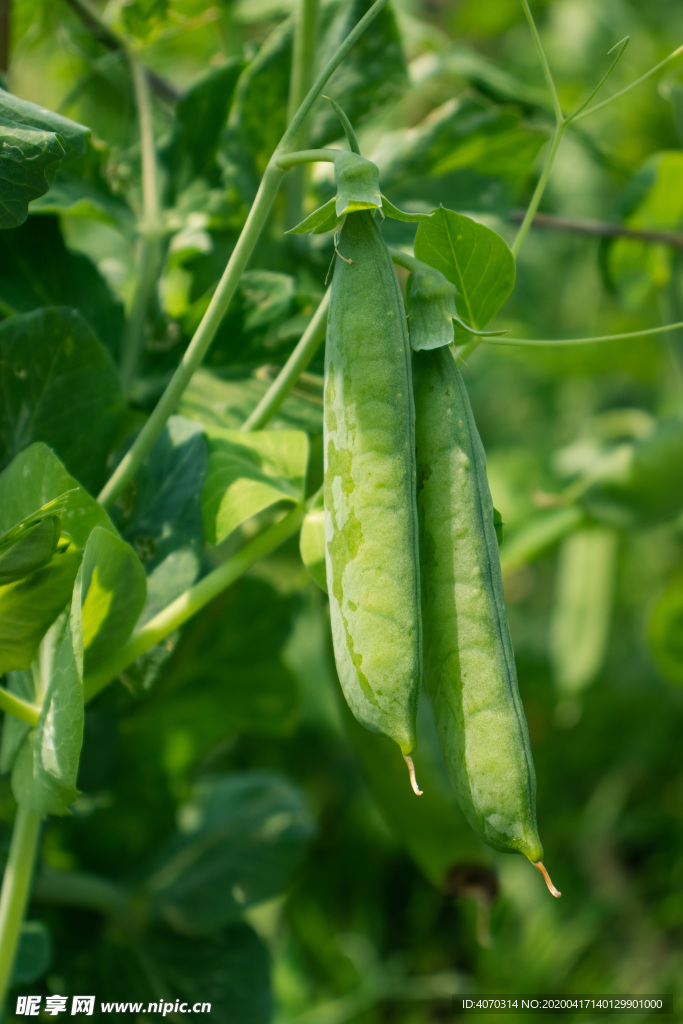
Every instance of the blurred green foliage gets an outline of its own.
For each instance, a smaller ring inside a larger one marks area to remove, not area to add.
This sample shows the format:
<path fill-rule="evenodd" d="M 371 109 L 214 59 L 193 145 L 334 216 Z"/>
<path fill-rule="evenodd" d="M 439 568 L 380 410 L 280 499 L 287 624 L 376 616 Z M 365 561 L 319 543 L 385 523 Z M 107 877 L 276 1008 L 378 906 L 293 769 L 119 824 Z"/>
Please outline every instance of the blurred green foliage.
<path fill-rule="evenodd" d="M 417 773 L 427 793 L 418 806 L 393 750 L 352 722 L 338 701 L 324 597 L 306 575 L 295 539 L 259 566 L 87 708 L 76 803 L 70 816 L 48 821 L 35 893 L 15 972 L 16 993 L 95 993 L 102 999 L 195 998 L 214 1002 L 214 1020 L 250 1024 L 440 1024 L 451 1019 L 450 996 L 457 992 L 671 992 L 683 1000 L 683 770 L 680 737 L 683 708 L 683 519 L 677 507 L 664 523 L 618 522 L 605 558 L 593 559 L 561 537 L 582 523 L 570 514 L 507 573 L 506 599 L 538 778 L 538 815 L 548 866 L 564 897 L 554 902 L 526 861 L 481 849 L 452 802 L 424 708 Z M 112 29 L 135 41 L 152 80 L 167 242 L 161 279 L 148 311 L 141 371 L 126 412 L 113 368 L 135 281 L 136 222 L 141 215 L 140 150 L 127 61 L 65 2 L 13 0 L 9 90 L 92 130 L 85 153 L 67 154 L 50 191 L 30 206 L 26 224 L 0 233 L 0 370 L 5 396 L 0 422 L 2 466 L 31 442 L 48 443 L 85 486 L 96 489 L 169 378 L 209 301 L 285 119 L 294 5 L 290 0 L 133 0 L 105 7 Z M 206 361 L 134 486 L 111 514 L 146 570 L 145 621 L 248 538 L 279 501 L 301 494 L 306 431 L 312 440 L 306 494 L 321 483 L 321 353 L 271 425 L 295 432 L 296 450 L 237 451 L 234 434 L 300 336 L 322 293 L 332 251 L 330 236 L 285 236 L 284 231 L 332 196 L 325 169 L 310 175 L 303 211 L 282 195 Z M 481 221 L 512 241 L 515 211 L 528 201 L 553 121 L 536 53 L 518 0 L 396 0 L 328 87 L 349 114 L 392 202 L 418 212 L 442 205 Z M 683 80 L 674 67 L 568 132 L 542 206 L 547 213 L 677 233 L 677 245 L 532 228 L 517 265 L 515 289 L 494 325 L 522 337 L 568 337 L 634 330 L 683 319 Z M 562 350 L 479 347 L 465 371 L 505 532 L 501 558 L 598 460 L 639 435 L 625 411 L 637 410 L 646 423 L 679 413 L 683 391 L 683 336 L 669 335 Z M 608 49 L 627 33 L 632 40 L 607 89 L 621 89 L 683 42 L 683 6 L 675 0 L 556 0 L 532 5 L 565 110 L 578 105 L 608 65 Z M 219 547 L 203 545 L 201 495 L 227 460 L 250 462 L 252 490 L 210 526 Z M 366 5 L 328 0 L 320 17 L 321 62 Z M 311 144 L 343 143 L 329 105 L 318 102 L 309 126 Z M 13 804 L 7 776 L 0 785 L 3 849 L 8 846 Z M 386 221 L 386 240 L 409 247 L 415 226 Z M 64 155 L 53 128 L 44 156 L 50 175 Z M 23 738 L 4 725 L 5 768 Z M 48 362 L 52 333 L 61 339 L 56 373 Z M 589 655 L 578 673 L 571 659 L 578 644 Z M 680 484 L 683 468 L 674 458 L 671 480 Z M 294 493 L 285 455 L 297 466 Z"/>

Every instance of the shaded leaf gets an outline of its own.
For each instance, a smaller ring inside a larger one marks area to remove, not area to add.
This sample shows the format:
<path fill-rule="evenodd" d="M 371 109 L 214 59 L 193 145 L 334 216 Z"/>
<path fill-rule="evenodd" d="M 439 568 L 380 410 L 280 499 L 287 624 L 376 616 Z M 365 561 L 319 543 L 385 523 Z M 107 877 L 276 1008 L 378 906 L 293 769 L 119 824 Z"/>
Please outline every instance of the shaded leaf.
<path fill-rule="evenodd" d="M 270 1024 L 273 1006 L 269 973 L 269 958 L 267 950 L 253 929 L 246 924 L 237 924 L 214 935 L 201 939 L 190 939 L 166 929 L 157 929 L 144 939 L 143 948 L 153 967 L 155 976 L 163 982 L 164 992 L 169 994 L 170 1002 L 162 999 L 161 1006 L 174 1007 L 176 998 L 193 1005 L 210 1004 L 212 1013 L 217 1020 L 242 1024 Z"/>
<path fill-rule="evenodd" d="M 52 942 L 50 933 L 44 922 L 36 920 L 28 920 L 22 925 L 17 952 L 12 974 L 12 984 L 24 984 L 38 980 L 48 969 L 52 960 Z"/>
<path fill-rule="evenodd" d="M 31 312 L 45 306 L 66 306 L 77 309 L 112 355 L 118 352 L 124 325 L 123 305 L 113 294 L 95 266 L 86 256 L 71 251 L 65 246 L 57 218 L 48 216 L 31 216 L 23 226 L 0 236 L 0 309 L 8 315 Z"/>
<path fill-rule="evenodd" d="M 282 500 L 294 503 L 303 500 L 305 481 L 309 452 L 308 436 L 301 431 L 261 431 L 249 433 L 211 430 L 209 436 L 209 465 L 202 495 L 202 514 L 207 541 L 212 544 L 219 544 L 242 523 L 255 514 Z"/>
<path fill-rule="evenodd" d="M 283 777 L 263 772 L 252 772 L 239 775 L 207 777 L 197 785 L 193 799 L 180 809 L 180 832 L 169 841 L 160 853 L 146 886 L 159 914 L 176 928 L 188 932 L 209 932 L 240 919 L 245 909 L 275 896 L 286 887 L 314 830 L 312 819 L 299 791 Z"/>
<path fill-rule="evenodd" d="M 314 211 L 298 224 L 288 230 L 286 234 L 302 234 L 306 233 L 321 234 L 335 229 L 342 223 L 343 217 L 336 213 L 337 198 L 335 197 Z"/>
<path fill-rule="evenodd" d="M 149 458 L 134 479 L 131 504 L 123 509 L 121 520 L 121 533 L 134 549 L 144 566 L 147 578 L 147 596 L 141 621 L 145 622 L 192 584 L 198 576 L 204 539 L 201 518 L 200 497 L 207 464 L 207 447 L 201 426 L 178 416 L 170 417 L 164 432 L 155 445 Z"/>
<path fill-rule="evenodd" d="M 0 462 L 6 463 L 34 441 L 48 441 L 70 469 L 75 470 L 86 487 L 94 489 L 104 482 L 107 455 L 124 409 L 122 392 L 117 371 L 110 356 L 78 313 L 69 309 L 55 308 L 15 316 L 0 324 L 0 382 L 5 398 L 0 414 Z"/>

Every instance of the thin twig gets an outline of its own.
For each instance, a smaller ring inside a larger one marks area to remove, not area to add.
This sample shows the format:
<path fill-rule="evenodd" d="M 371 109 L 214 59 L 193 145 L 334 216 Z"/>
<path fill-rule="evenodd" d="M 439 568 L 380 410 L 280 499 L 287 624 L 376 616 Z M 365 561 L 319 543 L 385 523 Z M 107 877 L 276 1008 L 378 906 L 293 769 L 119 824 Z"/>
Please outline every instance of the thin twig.
<path fill-rule="evenodd" d="M 538 213 L 533 217 L 532 226 L 544 229 L 569 232 L 599 237 L 614 238 L 621 237 L 653 244 L 662 244 L 683 249 L 683 233 L 659 230 L 637 229 L 627 227 L 623 225 L 586 219 L 577 219 Z M 524 219 L 526 211 L 521 208 L 513 212 L 510 220 L 514 223 L 521 223 Z"/>

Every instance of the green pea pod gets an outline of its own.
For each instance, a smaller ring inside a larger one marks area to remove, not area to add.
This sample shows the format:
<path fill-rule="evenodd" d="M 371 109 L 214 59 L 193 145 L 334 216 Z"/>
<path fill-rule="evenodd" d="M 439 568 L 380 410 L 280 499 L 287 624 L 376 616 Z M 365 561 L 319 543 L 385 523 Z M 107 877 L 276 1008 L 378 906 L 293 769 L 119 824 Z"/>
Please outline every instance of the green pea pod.
<path fill-rule="evenodd" d="M 421 635 L 417 512 L 415 490 L 414 413 L 409 339 L 402 297 L 388 250 L 369 211 L 348 214 L 341 232 L 331 292 L 325 363 L 324 421 L 324 491 L 327 576 L 335 657 L 341 685 L 352 712 L 363 725 L 396 741 L 407 756 L 415 745 L 416 698 L 421 666 Z"/>
<path fill-rule="evenodd" d="M 522 852 L 543 873 L 552 894 L 558 895 L 542 865 L 543 852 L 536 824 L 534 771 L 524 712 L 518 690 L 515 663 L 507 625 L 492 501 L 486 475 L 485 456 L 461 375 L 448 349 L 417 353 L 414 360 L 423 623 L 425 632 L 425 677 L 442 750 L 462 810 L 477 834 L 493 848 L 506 852 Z"/>
<path fill-rule="evenodd" d="M 683 511 L 683 416 L 679 414 L 659 422 L 649 433 L 633 442 L 622 444 L 600 460 L 589 473 L 580 497 L 581 506 L 596 520 L 618 527 L 631 527 L 651 524 L 668 519 Z"/>
<path fill-rule="evenodd" d="M 575 697 L 592 683 L 602 668 L 606 652 L 612 613 L 618 542 L 618 533 L 612 529 L 597 525 L 586 525 L 568 536 L 560 546 L 550 627 L 550 653 L 556 687 L 559 693 L 566 697 Z"/>

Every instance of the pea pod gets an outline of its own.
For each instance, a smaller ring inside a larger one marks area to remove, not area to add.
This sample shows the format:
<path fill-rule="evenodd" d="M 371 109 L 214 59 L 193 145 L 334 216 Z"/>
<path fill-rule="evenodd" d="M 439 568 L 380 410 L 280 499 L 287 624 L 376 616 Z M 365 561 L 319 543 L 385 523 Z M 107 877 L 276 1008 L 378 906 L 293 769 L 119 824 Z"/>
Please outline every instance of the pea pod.
<path fill-rule="evenodd" d="M 536 824 L 534 769 L 506 618 L 493 508 L 486 474 L 485 457 L 462 377 L 448 349 L 417 353 L 414 361 L 423 621 L 425 633 L 425 678 L 431 699 L 441 748 L 462 810 L 477 834 L 489 845 L 504 852 L 521 851 L 542 872 L 553 895 L 558 895 L 542 865 L 543 851 Z"/>
<path fill-rule="evenodd" d="M 414 414 L 409 340 L 402 297 L 388 251 L 370 211 L 347 214 L 341 231 L 331 293 L 325 361 L 324 421 L 324 484 L 326 567 L 336 665 L 345 697 L 356 718 L 366 727 L 391 737 L 407 756 L 415 745 L 416 698 L 421 664 L 421 635 L 417 514 L 415 488 Z"/>

